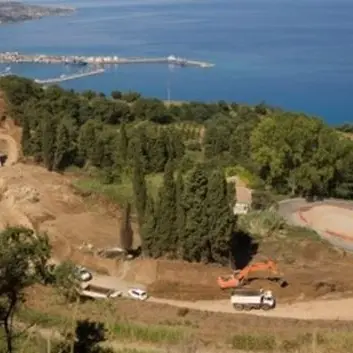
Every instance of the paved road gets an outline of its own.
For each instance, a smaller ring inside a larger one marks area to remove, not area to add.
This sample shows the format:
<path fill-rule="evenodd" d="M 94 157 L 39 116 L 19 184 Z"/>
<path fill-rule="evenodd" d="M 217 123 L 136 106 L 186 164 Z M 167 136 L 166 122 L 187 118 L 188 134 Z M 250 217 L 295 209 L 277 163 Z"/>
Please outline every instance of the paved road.
<path fill-rule="evenodd" d="M 320 201 L 311 202 L 307 202 L 304 198 L 295 198 L 293 199 L 289 199 L 279 202 L 279 211 L 280 215 L 286 219 L 289 224 L 306 227 L 310 227 L 320 235 L 324 239 L 331 243 L 333 245 L 345 250 L 346 251 L 353 252 L 353 241 L 349 240 L 349 238 L 345 236 L 335 236 L 334 233 L 339 233 L 335 228 L 335 224 L 333 223 L 329 230 L 323 228 L 318 226 L 310 225 L 303 220 L 300 216 L 300 211 L 302 208 L 318 206 L 328 205 L 340 207 L 346 207 L 353 208 L 353 202 L 337 199 L 327 199 Z M 336 224 L 341 221 L 337 220 Z"/>

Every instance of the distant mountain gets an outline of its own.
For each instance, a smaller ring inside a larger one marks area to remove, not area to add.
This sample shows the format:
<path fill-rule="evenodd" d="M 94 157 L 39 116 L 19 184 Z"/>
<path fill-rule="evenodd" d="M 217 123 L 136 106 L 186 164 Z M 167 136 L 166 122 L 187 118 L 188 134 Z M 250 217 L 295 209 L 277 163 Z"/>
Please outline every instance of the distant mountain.
<path fill-rule="evenodd" d="M 39 19 L 48 16 L 67 15 L 72 13 L 76 10 L 73 8 L 60 8 L 41 6 L 24 4 L 20 2 L 10 1 L 0 1 L 0 24 L 8 23 L 12 23 L 30 20 Z"/>

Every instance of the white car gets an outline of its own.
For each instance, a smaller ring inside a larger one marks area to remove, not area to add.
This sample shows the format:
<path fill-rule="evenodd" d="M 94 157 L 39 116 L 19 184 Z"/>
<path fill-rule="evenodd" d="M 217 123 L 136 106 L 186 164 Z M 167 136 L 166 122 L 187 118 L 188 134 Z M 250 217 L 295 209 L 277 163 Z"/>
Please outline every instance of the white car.
<path fill-rule="evenodd" d="M 148 296 L 146 291 L 139 289 L 133 288 L 128 291 L 128 295 L 134 299 L 143 301 L 146 300 L 147 300 Z"/>
<path fill-rule="evenodd" d="M 92 274 L 86 268 L 79 266 L 77 267 L 76 268 L 76 274 L 79 280 L 83 281 L 84 282 L 90 281 L 92 278 Z"/>

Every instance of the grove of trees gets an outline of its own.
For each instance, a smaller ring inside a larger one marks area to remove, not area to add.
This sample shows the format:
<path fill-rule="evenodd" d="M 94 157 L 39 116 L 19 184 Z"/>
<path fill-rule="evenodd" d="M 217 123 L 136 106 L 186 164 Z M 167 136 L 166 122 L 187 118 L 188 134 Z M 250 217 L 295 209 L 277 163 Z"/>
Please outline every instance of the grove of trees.
<path fill-rule="evenodd" d="M 250 177 L 251 187 L 258 191 L 257 209 L 267 193 L 311 197 L 340 197 L 349 199 L 353 197 L 353 142 L 335 128 L 327 125 L 320 119 L 272 108 L 263 103 L 253 107 L 221 101 L 216 103 L 191 102 L 182 104 L 167 105 L 158 99 L 147 99 L 134 92 L 122 93 L 114 90 L 110 97 L 90 91 L 82 93 L 64 90 L 56 86 L 44 89 L 31 80 L 11 76 L 0 79 L 0 87 L 6 94 L 10 114 L 23 129 L 22 146 L 24 155 L 43 165 L 49 170 L 64 172 L 69 166 L 75 166 L 85 171 L 88 167 L 95 170 L 104 183 L 118 183 L 127 176 L 131 181 L 134 193 L 133 208 L 136 212 L 143 240 L 143 251 L 146 256 L 180 258 L 191 261 L 208 261 L 225 262 L 229 257 L 229 246 L 237 232 L 236 219 L 232 216 L 231 205 L 234 200 L 234 188 L 226 186 L 225 175 L 230 170 L 242 170 Z M 147 186 L 146 176 L 155 173 L 164 173 L 164 179 L 158 195 L 153 195 Z M 122 235 L 127 232 L 122 228 L 121 235 L 129 248 L 130 240 Z M 350 127 L 344 126 L 341 130 L 348 131 Z"/>
<path fill-rule="evenodd" d="M 223 173 L 219 170 L 209 171 L 202 165 L 197 165 L 184 179 L 180 172 L 175 178 L 172 162 L 168 162 L 165 170 L 163 183 L 156 201 L 149 195 L 145 200 L 142 220 L 140 219 L 141 232 L 143 247 L 143 253 L 148 256 L 155 257 L 166 256 L 170 258 L 177 258 L 189 261 L 227 263 L 232 255 L 230 246 L 233 236 L 236 236 L 236 221 L 229 198 L 227 184 Z M 138 202 L 145 197 L 146 193 L 136 194 Z"/>

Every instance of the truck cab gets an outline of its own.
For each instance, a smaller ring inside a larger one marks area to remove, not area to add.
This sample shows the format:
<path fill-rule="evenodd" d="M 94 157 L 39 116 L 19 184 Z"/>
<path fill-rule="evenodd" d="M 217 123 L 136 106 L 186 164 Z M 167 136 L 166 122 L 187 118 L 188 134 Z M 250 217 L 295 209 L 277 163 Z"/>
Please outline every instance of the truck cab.
<path fill-rule="evenodd" d="M 267 290 L 263 292 L 261 303 L 262 309 L 267 310 L 275 307 L 276 303 L 275 297 L 273 295 L 272 291 L 268 290 Z"/>

